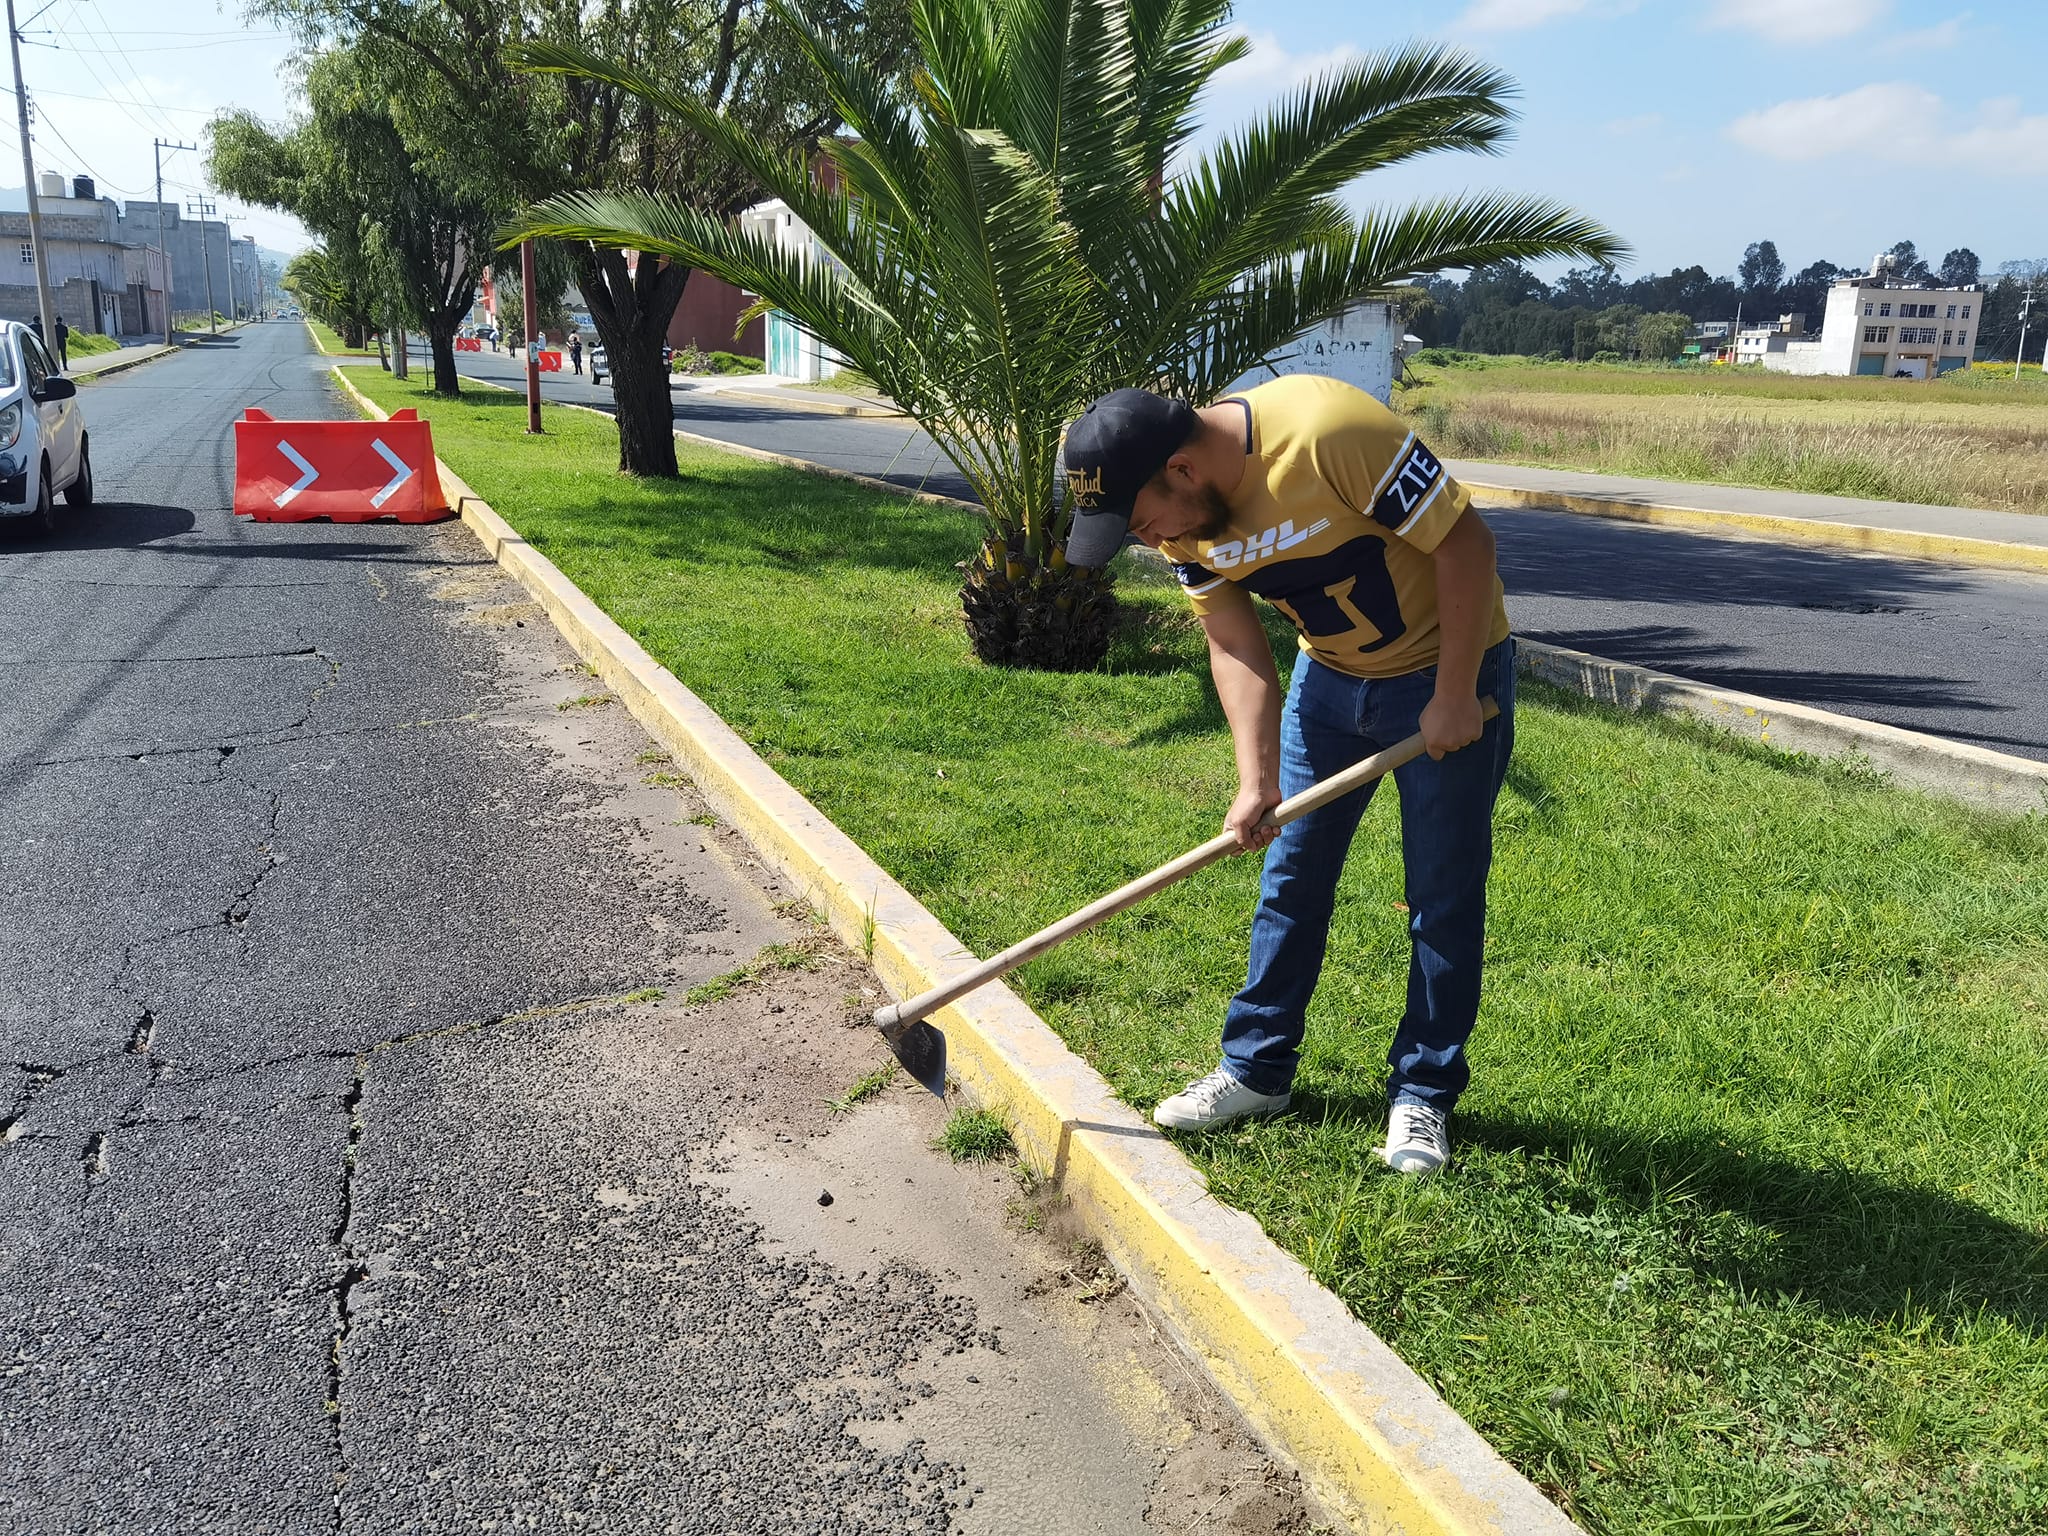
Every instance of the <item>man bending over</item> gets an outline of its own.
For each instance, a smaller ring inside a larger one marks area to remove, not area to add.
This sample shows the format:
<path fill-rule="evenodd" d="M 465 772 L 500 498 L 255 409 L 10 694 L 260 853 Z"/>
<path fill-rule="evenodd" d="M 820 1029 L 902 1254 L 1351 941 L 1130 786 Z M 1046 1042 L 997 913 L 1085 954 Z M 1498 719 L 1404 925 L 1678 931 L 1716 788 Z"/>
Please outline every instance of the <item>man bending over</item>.
<path fill-rule="evenodd" d="M 1169 559 L 1206 632 L 1215 685 L 1231 730 L 1241 786 L 1225 821 L 1244 849 L 1266 848 L 1260 900 L 1251 929 L 1248 977 L 1224 1019 L 1221 1065 L 1156 1107 L 1157 1124 L 1193 1130 L 1286 1110 L 1346 853 L 1374 787 L 1369 785 L 1278 830 L 1260 824 L 1276 804 L 1419 730 L 1428 754 L 1397 770 L 1411 951 L 1406 1004 L 1389 1053 L 1391 1115 L 1383 1159 L 1400 1173 L 1432 1173 L 1449 1158 L 1448 1115 L 1470 1077 L 1464 1051 L 1480 1001 L 1492 813 L 1512 749 L 1514 656 L 1490 531 L 1437 458 L 1373 397 L 1337 380 L 1293 375 L 1198 409 L 1141 390 L 1120 390 L 1097 400 L 1066 434 L 1065 463 L 1076 509 L 1066 549 L 1070 565 L 1101 568 L 1131 534 Z M 1269 600 L 1299 631 L 1299 652 L 1285 696 L 1252 597 Z M 1483 721 L 1480 698 L 1496 698 L 1500 715 Z"/>

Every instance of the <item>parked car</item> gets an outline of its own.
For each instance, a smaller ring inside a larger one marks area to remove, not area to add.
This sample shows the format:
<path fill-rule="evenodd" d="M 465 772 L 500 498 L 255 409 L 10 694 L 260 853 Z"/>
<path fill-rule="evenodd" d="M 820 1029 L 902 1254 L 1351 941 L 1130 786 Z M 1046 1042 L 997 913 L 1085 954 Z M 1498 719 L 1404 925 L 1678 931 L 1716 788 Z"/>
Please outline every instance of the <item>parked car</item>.
<path fill-rule="evenodd" d="M 609 374 L 607 350 L 602 342 L 593 345 L 587 356 L 592 383 L 602 384 Z M 676 349 L 664 343 L 663 350 L 663 364 L 665 371 L 671 367 Z"/>
<path fill-rule="evenodd" d="M 17 321 L 0 326 L 0 520 L 26 519 L 39 533 L 54 533 L 58 519 L 55 498 L 60 491 L 73 509 L 90 506 L 94 497 L 89 435 L 74 381 L 65 377 L 34 331 Z"/>

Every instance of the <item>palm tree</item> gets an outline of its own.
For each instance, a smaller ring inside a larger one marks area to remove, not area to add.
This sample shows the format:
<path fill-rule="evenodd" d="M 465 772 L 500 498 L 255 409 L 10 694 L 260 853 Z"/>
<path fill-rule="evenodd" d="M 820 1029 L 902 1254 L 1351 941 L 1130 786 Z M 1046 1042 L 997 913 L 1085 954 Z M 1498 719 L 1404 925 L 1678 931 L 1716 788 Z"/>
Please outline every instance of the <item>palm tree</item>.
<path fill-rule="evenodd" d="M 780 309 L 867 375 L 930 434 L 975 489 L 987 516 L 986 538 L 962 589 L 967 626 L 977 654 L 989 662 L 1063 668 L 1097 665 L 1111 640 L 1114 604 L 1107 573 L 1067 567 L 1061 547 L 1068 501 L 1055 471 L 1062 426 L 1095 394 L 1139 384 L 1203 403 L 1321 320 L 1416 273 L 1559 255 L 1612 264 L 1627 248 L 1598 225 L 1551 201 L 1497 194 L 1449 197 L 1353 217 L 1336 196 L 1361 174 L 1441 149 L 1495 151 L 1509 132 L 1511 81 L 1459 52 L 1414 43 L 1332 69 L 1199 154 L 1191 147 L 1201 90 L 1250 45 L 1224 29 L 1230 0 L 910 0 L 919 55 L 907 83 L 865 66 L 786 0 L 771 0 L 849 132 L 822 146 L 830 174 L 804 155 L 773 152 L 736 124 L 624 64 L 550 44 L 512 50 L 522 68 L 606 81 L 682 120 L 811 228 L 826 262 L 663 197 L 572 193 L 540 206 L 517 232 L 628 247 L 712 271 Z"/>

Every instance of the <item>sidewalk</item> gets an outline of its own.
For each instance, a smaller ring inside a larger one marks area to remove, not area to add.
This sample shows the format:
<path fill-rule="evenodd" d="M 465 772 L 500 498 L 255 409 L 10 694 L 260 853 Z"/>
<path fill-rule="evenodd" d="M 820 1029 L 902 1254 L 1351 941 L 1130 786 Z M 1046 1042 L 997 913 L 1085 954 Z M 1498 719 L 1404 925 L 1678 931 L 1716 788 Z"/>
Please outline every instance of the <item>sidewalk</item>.
<path fill-rule="evenodd" d="M 767 376 L 742 375 L 716 379 L 691 378 L 690 386 L 700 392 L 749 403 L 771 403 L 788 409 L 827 415 L 908 420 L 902 411 L 886 398 L 818 389 Z"/>
<path fill-rule="evenodd" d="M 1576 513 L 1758 536 L 1779 541 L 1857 548 L 1917 558 L 2015 569 L 2048 570 L 2048 517 L 1982 509 L 1925 505 L 1696 482 L 1679 482 L 1473 461 L 1445 460 L 1453 475 L 1471 489 L 1479 503 L 1558 507 Z"/>
<path fill-rule="evenodd" d="M 66 375 L 76 380 L 83 380 L 121 371 L 182 350 L 177 346 L 154 343 L 135 347 L 124 347 L 117 351 L 83 357 L 65 370 Z"/>

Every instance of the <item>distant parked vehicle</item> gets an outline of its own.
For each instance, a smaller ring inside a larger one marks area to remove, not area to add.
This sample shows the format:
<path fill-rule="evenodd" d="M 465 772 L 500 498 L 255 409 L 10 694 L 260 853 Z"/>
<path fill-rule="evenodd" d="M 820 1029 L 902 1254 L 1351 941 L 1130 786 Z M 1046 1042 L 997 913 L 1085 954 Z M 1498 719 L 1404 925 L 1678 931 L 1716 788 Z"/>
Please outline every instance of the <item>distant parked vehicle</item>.
<path fill-rule="evenodd" d="M 25 520 L 39 533 L 54 534 L 58 523 L 55 496 L 61 491 L 69 507 L 84 508 L 93 502 L 93 484 L 88 433 L 74 382 L 65 376 L 29 326 L 7 321 L 0 330 L 0 519 Z"/>
<path fill-rule="evenodd" d="M 588 354 L 592 383 L 602 384 L 610 373 L 606 348 L 601 342 L 594 345 Z M 664 343 L 663 350 L 663 364 L 665 372 L 671 367 L 676 349 Z"/>

